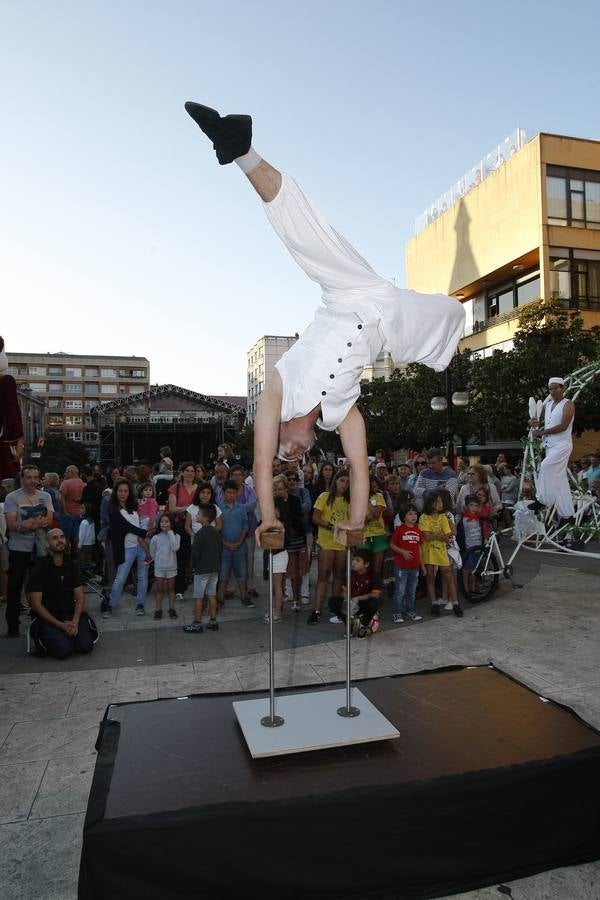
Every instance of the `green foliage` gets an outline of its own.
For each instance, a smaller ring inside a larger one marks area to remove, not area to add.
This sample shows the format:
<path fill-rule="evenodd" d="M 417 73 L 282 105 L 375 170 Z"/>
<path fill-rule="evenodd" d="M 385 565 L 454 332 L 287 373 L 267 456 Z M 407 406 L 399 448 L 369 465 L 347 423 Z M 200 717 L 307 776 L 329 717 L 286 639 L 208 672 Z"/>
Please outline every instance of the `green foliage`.
<path fill-rule="evenodd" d="M 42 472 L 56 472 L 61 476 L 68 465 L 76 465 L 80 469 L 91 461 L 87 452 L 80 443 L 71 440 L 60 434 L 50 434 L 46 436 L 38 463 Z"/>

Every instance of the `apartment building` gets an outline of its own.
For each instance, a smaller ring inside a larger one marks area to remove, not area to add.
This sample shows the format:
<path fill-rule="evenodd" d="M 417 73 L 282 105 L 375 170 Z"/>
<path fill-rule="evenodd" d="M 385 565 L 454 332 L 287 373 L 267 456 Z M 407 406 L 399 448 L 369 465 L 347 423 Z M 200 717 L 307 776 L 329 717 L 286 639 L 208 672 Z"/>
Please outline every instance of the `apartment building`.
<path fill-rule="evenodd" d="M 20 388 L 27 389 L 45 401 L 47 433 L 62 433 L 68 438 L 82 443 L 95 451 L 98 444 L 98 436 L 89 411 L 100 402 L 147 391 L 150 385 L 150 361 L 144 357 L 77 355 L 62 353 L 48 353 L 44 354 L 11 352 L 7 354 L 10 372 Z"/>
<path fill-rule="evenodd" d="M 298 339 L 299 335 L 297 333 L 293 336 L 287 336 L 265 335 L 258 339 L 247 353 L 247 388 L 248 392 L 247 411 L 247 423 L 253 423 L 256 415 L 258 400 L 267 381 L 272 375 L 275 364 L 283 355 Z"/>

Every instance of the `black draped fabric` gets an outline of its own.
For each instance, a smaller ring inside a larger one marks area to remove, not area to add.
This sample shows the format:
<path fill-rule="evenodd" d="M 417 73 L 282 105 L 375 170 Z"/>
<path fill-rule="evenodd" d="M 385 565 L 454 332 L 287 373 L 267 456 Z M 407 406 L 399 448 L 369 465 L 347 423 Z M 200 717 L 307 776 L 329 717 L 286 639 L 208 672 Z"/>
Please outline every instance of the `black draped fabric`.
<path fill-rule="evenodd" d="M 99 755 L 85 823 L 80 878 L 79 900 L 172 900 L 284 897 L 288 900 L 376 900 L 435 897 L 510 880 L 547 869 L 596 859 L 600 854 L 600 735 L 571 712 L 540 697 L 491 667 L 446 670 L 360 682 L 358 687 L 402 733 L 398 740 L 252 760 L 234 716 L 232 701 L 254 695 L 217 695 L 111 706 L 98 741 Z"/>

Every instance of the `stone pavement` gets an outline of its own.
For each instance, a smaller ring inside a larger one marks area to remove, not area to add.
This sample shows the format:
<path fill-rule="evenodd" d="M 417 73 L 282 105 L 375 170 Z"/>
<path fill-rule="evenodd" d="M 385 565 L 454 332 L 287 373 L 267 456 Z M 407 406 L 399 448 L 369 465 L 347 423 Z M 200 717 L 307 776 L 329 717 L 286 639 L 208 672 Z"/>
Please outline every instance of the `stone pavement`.
<path fill-rule="evenodd" d="M 261 620 L 267 603 L 263 584 L 256 610 L 242 609 L 236 599 L 227 602 L 218 634 L 184 635 L 180 627 L 190 614 L 190 601 L 179 604 L 180 618 L 175 622 L 136 618 L 129 607 L 115 620 L 101 624 L 102 636 L 92 655 L 60 662 L 25 657 L 22 641 L 0 641 L 0 863 L 2 900 L 75 900 L 82 828 L 95 759 L 94 747 L 99 721 L 109 703 L 151 699 L 202 692 L 253 690 L 267 688 L 267 629 Z M 598 669 L 600 624 L 600 562 L 522 552 L 515 563 L 515 581 L 525 586 L 517 591 L 504 582 L 492 602 L 466 609 L 462 621 L 449 614 L 412 624 L 391 626 L 388 606 L 381 632 L 369 639 L 352 643 L 353 676 L 362 678 L 413 672 L 446 665 L 470 665 L 491 662 L 545 696 L 567 704 L 586 720 L 600 729 L 600 673 Z M 277 686 L 334 683 L 344 678 L 344 645 L 341 625 L 307 626 L 305 607 L 299 615 L 287 611 L 284 625 L 275 626 Z M 600 866 L 596 863 L 552 871 L 503 886 L 491 887 L 460 895 L 461 900 L 488 900 L 508 895 L 518 900 L 599 900 Z M 90 595 L 89 608 L 94 613 L 98 601 Z"/>

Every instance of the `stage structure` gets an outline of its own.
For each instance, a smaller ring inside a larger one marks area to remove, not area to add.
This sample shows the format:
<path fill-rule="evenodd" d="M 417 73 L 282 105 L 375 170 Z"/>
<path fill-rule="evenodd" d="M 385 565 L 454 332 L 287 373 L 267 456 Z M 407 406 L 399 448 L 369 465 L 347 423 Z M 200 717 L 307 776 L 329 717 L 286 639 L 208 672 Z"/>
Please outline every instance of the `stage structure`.
<path fill-rule="evenodd" d="M 198 461 L 208 460 L 210 454 L 222 442 L 235 442 L 244 423 L 246 414 L 246 397 L 214 397 L 170 384 L 153 386 L 148 390 L 97 405 L 91 411 L 99 437 L 97 459 L 103 465 L 124 464 L 136 461 L 158 461 L 160 447 L 166 444 L 171 447 L 174 458 L 180 461 L 187 458 Z"/>

